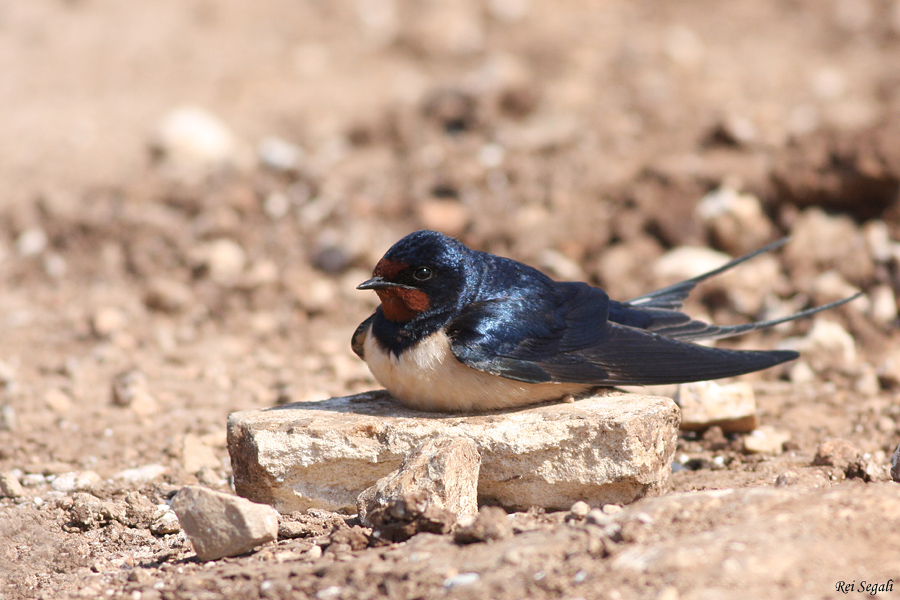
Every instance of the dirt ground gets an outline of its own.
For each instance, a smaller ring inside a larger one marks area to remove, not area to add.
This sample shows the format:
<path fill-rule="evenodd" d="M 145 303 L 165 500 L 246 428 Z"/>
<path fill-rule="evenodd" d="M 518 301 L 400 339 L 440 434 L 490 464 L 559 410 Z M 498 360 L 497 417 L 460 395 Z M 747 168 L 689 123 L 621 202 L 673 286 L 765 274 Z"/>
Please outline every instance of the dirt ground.
<path fill-rule="evenodd" d="M 187 598 L 718 598 L 722 597 L 825 598 L 854 593 L 897 595 L 886 582 L 900 575 L 900 492 L 887 473 L 900 436 L 900 360 L 896 294 L 900 288 L 900 8 L 898 0 L 613 2 L 522 0 L 376 0 L 217 2 L 213 0 L 0 0 L 0 399 L 0 469 L 23 484 L 24 492 L 0 495 L 0 599 L 102 597 L 136 600 Z M 561 279 L 586 279 L 624 300 L 672 281 L 656 262 L 674 247 L 707 246 L 735 256 L 790 232 L 787 248 L 697 292 L 689 311 L 726 324 L 774 316 L 863 290 L 867 297 L 815 319 L 740 338 L 730 345 L 748 348 L 800 347 L 805 356 L 798 363 L 741 378 L 755 387 L 764 437 L 784 435 L 769 452 L 751 453 L 746 434 L 685 433 L 680 440 L 670 494 L 607 510 L 610 522 L 596 524 L 571 513 L 515 513 L 493 538 L 462 544 L 449 535 L 421 534 L 402 544 L 379 546 L 350 518 L 323 512 L 286 516 L 294 533 L 247 556 L 200 564 L 182 533 L 160 518 L 167 500 L 186 483 L 230 490 L 224 421 L 232 411 L 363 391 L 377 384 L 349 348 L 350 335 L 375 306 L 375 295 L 354 290 L 391 243 L 422 226 L 440 229 L 475 247 L 526 261 Z M 231 136 L 182 143 L 159 132 L 166 115 L 182 106 L 196 106 L 224 122 Z M 741 211 L 717 214 L 715 199 L 738 197 Z"/>

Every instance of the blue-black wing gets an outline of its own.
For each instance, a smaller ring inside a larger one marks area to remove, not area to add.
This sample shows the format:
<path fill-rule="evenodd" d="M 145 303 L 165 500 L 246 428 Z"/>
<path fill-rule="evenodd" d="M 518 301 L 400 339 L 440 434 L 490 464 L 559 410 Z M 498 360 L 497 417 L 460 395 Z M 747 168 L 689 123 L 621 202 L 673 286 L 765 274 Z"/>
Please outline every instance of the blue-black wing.
<path fill-rule="evenodd" d="M 528 383 L 565 382 L 598 385 L 643 385 L 690 382 L 738 375 L 764 369 L 798 357 L 794 351 L 740 351 L 709 348 L 669 338 L 634 326 L 609 321 L 611 302 L 602 290 L 580 283 L 556 283 L 535 301 L 534 296 L 522 300 L 500 298 L 471 305 L 447 326 L 454 354 L 461 362 L 475 369 Z"/>

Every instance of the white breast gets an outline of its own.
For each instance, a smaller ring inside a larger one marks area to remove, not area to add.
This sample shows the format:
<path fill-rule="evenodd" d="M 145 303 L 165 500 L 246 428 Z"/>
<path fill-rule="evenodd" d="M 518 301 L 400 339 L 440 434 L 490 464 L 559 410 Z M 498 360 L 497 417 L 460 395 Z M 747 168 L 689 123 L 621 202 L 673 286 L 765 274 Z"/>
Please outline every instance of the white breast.
<path fill-rule="evenodd" d="M 432 411 L 480 411 L 521 406 L 583 393 L 591 386 L 581 384 L 561 383 L 528 384 L 489 374 L 466 366 L 453 355 L 447 335 L 441 331 L 426 338 L 406 350 L 398 357 L 384 350 L 369 331 L 364 344 L 365 360 L 373 374 L 397 400 L 413 408 Z"/>

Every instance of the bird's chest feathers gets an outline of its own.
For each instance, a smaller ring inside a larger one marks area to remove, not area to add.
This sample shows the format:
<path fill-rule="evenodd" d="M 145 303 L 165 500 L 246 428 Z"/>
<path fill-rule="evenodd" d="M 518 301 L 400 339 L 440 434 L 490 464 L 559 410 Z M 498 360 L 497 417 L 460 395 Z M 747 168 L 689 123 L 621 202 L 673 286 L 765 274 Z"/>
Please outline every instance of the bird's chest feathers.
<path fill-rule="evenodd" d="M 451 385 L 455 370 L 468 369 L 458 361 L 452 352 L 449 338 L 442 330 L 425 338 L 405 349 L 398 355 L 382 347 L 374 335 L 368 335 L 365 341 L 365 359 L 373 373 L 385 386 L 388 390 L 416 387 L 421 384 L 428 386 L 439 384 Z"/>
<path fill-rule="evenodd" d="M 396 323 L 406 322 L 428 309 L 430 305 L 428 297 L 424 292 L 414 289 L 390 288 L 375 291 L 381 301 L 382 312 L 389 321 Z"/>
<path fill-rule="evenodd" d="M 531 384 L 510 380 L 473 369 L 460 362 L 452 352 L 450 339 L 444 330 L 439 330 L 396 354 L 384 348 L 370 330 L 364 342 L 364 358 L 374 375 L 396 399 L 413 408 L 432 411 L 461 411 L 486 410 L 530 404 L 582 391 L 588 386 L 577 384 L 559 384 L 553 383 Z"/>

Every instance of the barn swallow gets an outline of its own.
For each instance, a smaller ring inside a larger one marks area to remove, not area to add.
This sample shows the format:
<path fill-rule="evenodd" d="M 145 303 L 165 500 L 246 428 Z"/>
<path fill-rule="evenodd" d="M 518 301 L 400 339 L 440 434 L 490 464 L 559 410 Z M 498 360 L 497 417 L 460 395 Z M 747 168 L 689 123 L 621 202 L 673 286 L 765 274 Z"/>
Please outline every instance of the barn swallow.
<path fill-rule="evenodd" d="M 352 347 L 392 396 L 407 406 L 428 411 L 473 412 L 515 407 L 584 394 L 598 387 L 684 383 L 734 376 L 764 369 L 798 358 L 798 352 L 788 350 L 744 351 L 706 347 L 691 342 L 729 337 L 805 317 L 856 299 L 857 295 L 781 318 L 742 325 L 719 326 L 695 320 L 679 310 L 691 290 L 699 283 L 755 256 L 786 244 L 785 238 L 706 273 L 625 302 L 612 301 L 604 291 L 581 282 L 558 282 L 520 262 L 468 248 L 459 241 L 435 231 L 423 230 L 408 235 L 393 245 L 375 267 L 372 278 L 358 285 L 357 290 L 374 290 L 382 303 L 358 328 L 352 337 Z"/>

